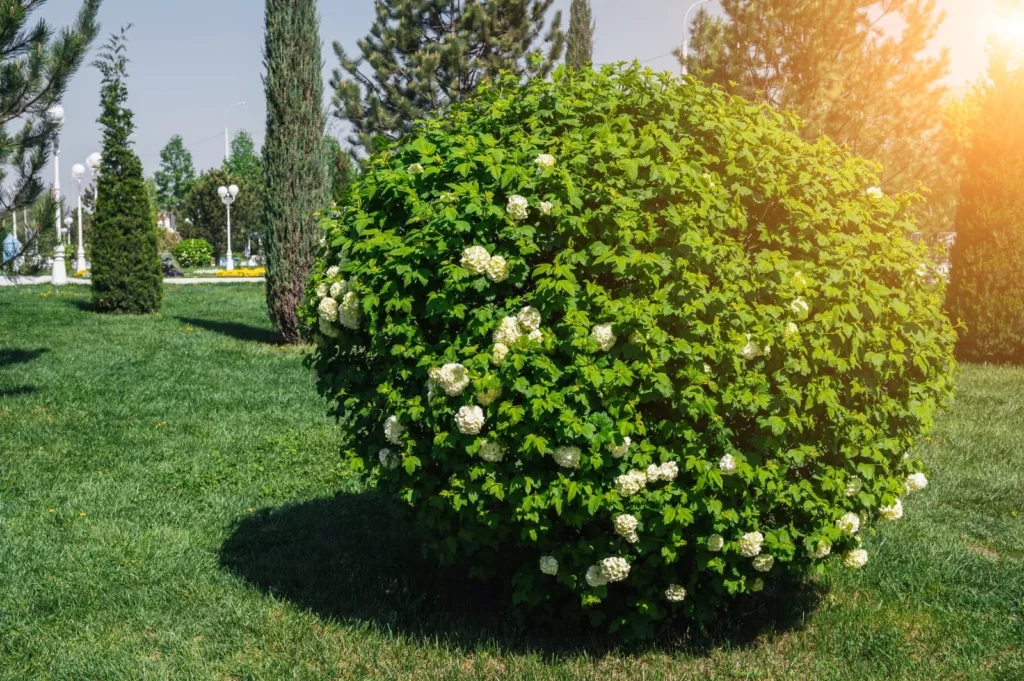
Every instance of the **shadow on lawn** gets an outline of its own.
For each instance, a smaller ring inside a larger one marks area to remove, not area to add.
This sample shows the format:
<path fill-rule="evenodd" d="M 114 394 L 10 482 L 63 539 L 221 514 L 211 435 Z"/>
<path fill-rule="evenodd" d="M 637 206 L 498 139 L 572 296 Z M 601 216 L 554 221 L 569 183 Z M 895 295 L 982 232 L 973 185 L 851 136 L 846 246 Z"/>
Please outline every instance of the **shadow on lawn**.
<path fill-rule="evenodd" d="M 49 348 L 39 348 L 30 350 L 17 348 L 7 348 L 5 349 L 0 349 L 0 369 L 19 364 L 24 364 L 33 361 L 49 351 Z"/>
<path fill-rule="evenodd" d="M 180 322 L 239 340 L 274 345 L 279 344 L 279 338 L 273 330 L 253 326 L 236 322 L 222 321 L 184 317 L 175 318 Z"/>
<path fill-rule="evenodd" d="M 797 585 L 744 603 L 699 632 L 663 626 L 653 642 L 623 646 L 621 637 L 601 637 L 582 625 L 572 630 L 517 625 L 506 580 L 484 585 L 468 578 L 464 570 L 440 568 L 422 557 L 417 539 L 408 527 L 399 508 L 378 495 L 341 493 L 334 497 L 273 509 L 264 509 L 242 519 L 221 549 L 221 565 L 265 592 L 291 601 L 323 618 L 349 623 L 371 623 L 377 630 L 410 635 L 431 642 L 471 649 L 480 646 L 541 653 L 557 658 L 577 654 L 601 655 L 614 650 L 624 654 L 674 650 L 703 657 L 722 645 L 753 646 L 759 637 L 797 630 L 822 597 L 815 587 Z"/>

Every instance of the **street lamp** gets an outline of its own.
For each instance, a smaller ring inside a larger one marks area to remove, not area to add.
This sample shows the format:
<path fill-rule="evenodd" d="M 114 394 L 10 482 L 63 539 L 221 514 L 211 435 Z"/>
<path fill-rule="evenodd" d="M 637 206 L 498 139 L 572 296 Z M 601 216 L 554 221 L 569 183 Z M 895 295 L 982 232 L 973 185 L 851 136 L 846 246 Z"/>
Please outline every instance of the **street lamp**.
<path fill-rule="evenodd" d="M 682 53 L 683 57 L 681 70 L 683 76 L 688 74 L 687 62 L 689 51 L 689 18 L 691 13 L 697 8 L 712 0 L 698 0 L 694 2 L 687 11 L 684 17 Z"/>
<path fill-rule="evenodd" d="M 95 152 L 87 158 L 86 163 L 90 170 L 91 176 L 94 186 L 94 210 L 96 209 L 95 202 L 98 201 L 98 180 L 100 167 L 102 160 L 102 156 L 99 152 Z"/>
<path fill-rule="evenodd" d="M 225 122 L 225 162 L 229 161 L 230 155 L 229 131 L 228 122 L 228 115 L 231 109 L 237 106 L 243 106 L 247 103 L 244 101 L 240 101 L 227 107 L 224 118 Z"/>
<path fill-rule="evenodd" d="M 85 250 L 84 248 L 82 218 L 82 182 L 85 175 L 86 169 L 83 164 L 75 164 L 72 169 L 72 177 L 76 180 L 77 186 L 77 216 L 78 218 L 76 272 L 80 272 L 86 270 Z"/>
<path fill-rule="evenodd" d="M 217 191 L 222 201 L 226 207 L 227 215 L 227 252 L 226 269 L 230 271 L 234 270 L 231 245 L 231 206 L 235 200 L 239 192 L 239 187 L 233 184 L 228 187 L 220 186 Z"/>
<path fill-rule="evenodd" d="M 56 203 L 56 218 L 57 244 L 55 248 L 52 272 L 51 283 L 56 286 L 67 284 L 67 275 L 65 261 L 65 252 L 61 224 L 60 185 L 59 176 L 59 135 L 65 116 L 64 108 L 58 104 L 50 108 L 46 113 L 47 119 L 56 126 L 54 141 L 54 154 L 55 180 L 53 189 L 54 199 Z"/>

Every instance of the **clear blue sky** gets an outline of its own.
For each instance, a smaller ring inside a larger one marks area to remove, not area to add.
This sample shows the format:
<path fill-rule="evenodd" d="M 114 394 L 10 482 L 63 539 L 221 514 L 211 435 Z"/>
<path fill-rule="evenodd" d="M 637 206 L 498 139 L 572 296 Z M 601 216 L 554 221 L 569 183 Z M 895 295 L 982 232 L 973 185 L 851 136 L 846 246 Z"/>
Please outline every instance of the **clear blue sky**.
<path fill-rule="evenodd" d="M 245 127 L 262 143 L 264 112 L 261 78 L 263 4 L 262 0 L 104 0 L 101 16 L 104 37 L 123 24 L 132 23 L 129 50 L 130 64 L 129 101 L 137 126 L 136 148 L 149 176 L 159 165 L 159 151 L 172 134 L 181 134 L 192 151 L 197 170 L 220 165 L 223 155 L 224 110 L 230 104 L 244 99 L 248 105 L 232 109 L 229 120 L 232 132 Z M 666 55 L 681 41 L 683 17 L 692 0 L 592 0 L 597 23 L 594 60 L 601 62 L 636 59 L 647 60 L 653 68 L 677 69 L 674 59 Z M 936 44 L 953 47 L 951 85 L 958 86 L 978 76 L 985 67 L 984 28 L 997 0 L 937 0 L 949 16 Z M 62 185 L 70 186 L 70 167 L 100 148 L 98 93 L 99 79 L 95 69 L 86 65 L 73 81 L 65 99 L 67 120 L 62 138 Z M 330 45 L 335 39 L 354 52 L 356 39 L 366 34 L 371 24 L 373 0 L 320 0 L 325 79 L 337 63 Z M 79 6 L 79 0 L 50 0 L 39 15 L 60 26 L 70 21 Z M 555 0 L 567 25 L 569 0 Z M 52 169 L 43 177 L 52 182 Z"/>

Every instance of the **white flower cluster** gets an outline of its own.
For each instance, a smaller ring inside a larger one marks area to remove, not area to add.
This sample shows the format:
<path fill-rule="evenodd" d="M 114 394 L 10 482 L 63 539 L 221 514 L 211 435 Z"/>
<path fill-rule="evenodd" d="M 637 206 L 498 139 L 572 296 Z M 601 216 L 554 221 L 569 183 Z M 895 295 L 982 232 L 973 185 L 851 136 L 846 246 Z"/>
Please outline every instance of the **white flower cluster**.
<path fill-rule="evenodd" d="M 420 174 L 424 172 L 424 167 L 419 163 L 413 163 L 407 167 L 407 172 L 411 174 Z"/>
<path fill-rule="evenodd" d="M 504 450 L 498 442 L 486 441 L 481 446 L 479 452 L 480 458 L 487 462 L 494 463 L 500 462 L 504 457 Z"/>
<path fill-rule="evenodd" d="M 613 333 L 612 324 L 595 325 L 591 331 L 591 337 L 602 351 L 608 351 L 615 345 L 617 338 Z"/>
<path fill-rule="evenodd" d="M 491 256 L 483 246 L 471 246 L 463 251 L 460 264 L 473 275 L 486 275 L 489 280 L 495 283 L 499 283 L 507 279 L 509 274 L 509 268 L 506 259 L 501 256 Z"/>
<path fill-rule="evenodd" d="M 578 468 L 580 464 L 581 452 L 578 447 L 570 446 L 556 447 L 553 457 L 559 466 L 567 468 Z"/>
<path fill-rule="evenodd" d="M 745 533 L 738 542 L 740 554 L 745 557 L 753 557 L 759 555 L 761 551 L 764 538 L 759 531 Z"/>
<path fill-rule="evenodd" d="M 618 493 L 624 497 L 628 497 L 633 495 L 645 488 L 647 481 L 647 476 L 645 472 L 638 470 L 633 470 L 617 477 L 615 483 L 615 488 Z"/>
<path fill-rule="evenodd" d="M 498 329 L 495 330 L 492 338 L 494 343 L 506 346 L 507 347 L 513 345 L 523 333 L 519 322 L 516 317 L 504 317 L 500 323 Z"/>
<path fill-rule="evenodd" d="M 539 205 L 540 212 L 544 215 L 550 215 L 552 211 L 553 207 L 552 202 L 548 201 L 542 201 Z"/>
<path fill-rule="evenodd" d="M 714 552 L 721 552 L 724 547 L 724 538 L 720 535 L 714 534 L 709 536 L 706 542 L 706 545 L 709 551 Z"/>
<path fill-rule="evenodd" d="M 555 166 L 556 160 L 554 156 L 550 154 L 541 154 L 536 157 L 535 162 L 537 165 L 543 168 L 549 168 Z"/>
<path fill-rule="evenodd" d="M 449 363 L 444 365 L 439 369 L 429 371 L 430 379 L 440 386 L 448 396 L 457 396 L 461 394 L 470 383 L 469 371 L 462 365 L 458 363 Z"/>
<path fill-rule="evenodd" d="M 905 488 L 908 493 L 924 489 L 928 484 L 927 477 L 922 473 L 909 474 L 905 483 Z"/>
<path fill-rule="evenodd" d="M 846 568 L 851 569 L 858 569 L 864 566 L 868 561 L 868 554 L 866 550 L 857 548 L 849 551 L 843 556 L 843 563 Z"/>
<path fill-rule="evenodd" d="M 322 299 L 328 296 L 329 292 L 329 286 L 326 282 L 322 282 L 316 286 L 316 295 L 318 299 Z"/>
<path fill-rule="evenodd" d="M 529 204 L 526 198 L 520 195 L 513 195 L 508 198 L 507 211 L 514 221 L 523 221 L 527 219 L 528 215 Z"/>
<path fill-rule="evenodd" d="M 499 367 L 504 361 L 510 348 L 524 333 L 531 341 L 540 342 L 544 339 L 540 328 L 542 318 L 540 312 L 529 306 L 525 306 L 514 316 L 504 317 L 492 337 L 494 344 L 492 351 L 492 362 Z"/>
<path fill-rule="evenodd" d="M 867 189 L 865 193 L 872 199 L 880 199 L 885 196 L 883 192 L 880 187 L 875 186 Z"/>
<path fill-rule="evenodd" d="M 332 298 L 327 297 L 327 298 L 322 299 L 318 305 L 318 312 L 321 323 L 332 323 L 338 321 L 338 302 Z"/>
<path fill-rule="evenodd" d="M 590 586 L 594 587 L 624 580 L 628 576 L 630 569 L 629 563 L 623 557 L 610 557 L 602 560 L 597 564 L 589 567 L 585 576 L 586 580 Z"/>
<path fill-rule="evenodd" d="M 813 549 L 810 553 L 813 558 L 818 559 L 823 559 L 830 555 L 832 548 L 831 541 L 825 538 L 817 540 Z"/>
<path fill-rule="evenodd" d="M 476 394 L 476 399 L 479 404 L 486 407 L 492 404 L 502 396 L 502 386 L 494 386 Z"/>
<path fill-rule="evenodd" d="M 384 421 L 384 429 L 385 437 L 390 443 L 398 445 L 402 443 L 402 436 L 405 431 L 405 427 L 401 425 L 396 415 L 391 415 Z"/>
<path fill-rule="evenodd" d="M 790 309 L 802 319 L 806 318 L 808 316 L 810 308 L 808 303 L 801 297 L 798 297 L 790 303 Z"/>
<path fill-rule="evenodd" d="M 637 530 L 638 526 L 638 521 L 635 516 L 628 514 L 620 514 L 614 518 L 614 522 L 615 532 L 622 537 L 629 543 L 636 543 L 638 540 Z"/>
<path fill-rule="evenodd" d="M 502 364 L 507 356 L 509 350 L 508 346 L 502 343 L 496 343 L 492 350 L 492 363 L 499 367 Z"/>
<path fill-rule="evenodd" d="M 485 423 L 485 418 L 481 407 L 475 405 L 471 406 L 464 406 L 460 408 L 455 417 L 457 427 L 462 434 L 471 435 L 475 435 L 480 433 Z"/>
<path fill-rule="evenodd" d="M 401 464 L 401 456 L 387 448 L 384 448 L 379 451 L 379 458 L 381 465 L 390 470 L 396 469 Z"/>
<path fill-rule="evenodd" d="M 748 361 L 753 360 L 761 356 L 764 351 L 759 347 L 757 343 L 752 340 L 752 334 L 746 334 L 747 342 L 745 346 L 741 350 L 741 356 Z"/>
<path fill-rule="evenodd" d="M 793 322 L 788 322 L 785 328 L 785 336 L 790 337 L 796 335 L 799 331 L 797 324 Z"/>
<path fill-rule="evenodd" d="M 686 596 L 686 590 L 681 586 L 671 583 L 664 593 L 665 599 L 670 602 L 682 602 Z"/>
<path fill-rule="evenodd" d="M 359 299 L 356 293 L 348 291 L 341 300 L 338 309 L 338 320 L 343 326 L 354 330 L 359 328 L 361 319 L 359 307 Z"/>
<path fill-rule="evenodd" d="M 734 457 L 730 454 L 726 454 L 719 460 L 719 467 L 723 475 L 734 475 L 738 470 L 738 463 Z"/>
<path fill-rule="evenodd" d="M 894 504 L 880 507 L 879 512 L 881 519 L 887 521 L 894 521 L 903 517 L 903 508 L 901 499 L 897 499 Z"/>
<path fill-rule="evenodd" d="M 862 480 L 858 477 L 853 477 L 848 482 L 845 489 L 845 495 L 848 497 L 854 497 L 862 490 L 863 484 Z"/>
<path fill-rule="evenodd" d="M 611 443 L 608 445 L 608 449 L 613 458 L 622 458 L 627 453 L 629 448 L 631 445 L 631 438 L 627 436 L 623 438 L 622 446 Z"/>
<path fill-rule="evenodd" d="M 837 526 L 844 534 L 852 536 L 858 532 L 860 528 L 860 519 L 858 515 L 849 511 L 841 517 L 837 522 Z"/>
<path fill-rule="evenodd" d="M 774 557 L 768 554 L 761 554 L 754 557 L 752 562 L 754 569 L 761 572 L 768 572 L 772 569 L 775 560 Z"/>
<path fill-rule="evenodd" d="M 558 569 L 558 561 L 553 556 L 547 555 L 540 558 L 539 565 L 540 570 L 543 574 L 552 576 L 557 575 Z"/>
<path fill-rule="evenodd" d="M 340 275 L 340 266 L 332 266 L 327 269 L 325 273 L 326 277 L 330 278 L 334 278 Z"/>
<path fill-rule="evenodd" d="M 653 483 L 661 481 L 673 481 L 678 475 L 679 471 L 677 463 L 673 461 L 669 461 L 657 466 L 652 464 L 647 468 L 646 475 L 648 482 Z"/>

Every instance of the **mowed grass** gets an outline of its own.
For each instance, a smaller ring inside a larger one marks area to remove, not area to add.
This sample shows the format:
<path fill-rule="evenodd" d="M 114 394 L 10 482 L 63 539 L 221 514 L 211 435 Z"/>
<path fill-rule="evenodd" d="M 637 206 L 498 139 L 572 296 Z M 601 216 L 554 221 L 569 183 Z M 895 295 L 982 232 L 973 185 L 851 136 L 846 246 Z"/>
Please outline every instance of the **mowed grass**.
<path fill-rule="evenodd" d="M 89 310 L 87 288 L 0 288 L 0 679 L 970 679 L 1024 680 L 1024 370 L 965 366 L 957 399 L 922 452 L 932 471 L 931 486 L 907 500 L 905 518 L 866 542 L 873 559 L 860 573 L 833 568 L 807 588 L 782 590 L 745 606 L 705 634 L 666 628 L 653 644 L 624 647 L 612 638 L 515 626 L 500 586 L 481 587 L 466 581 L 461 570 L 441 570 L 420 558 L 417 540 L 393 505 L 360 486 L 337 457 L 342 434 L 311 387 L 302 349 L 277 347 L 272 340 L 260 285 L 168 287 L 163 312 L 151 317 L 105 317 Z"/>

